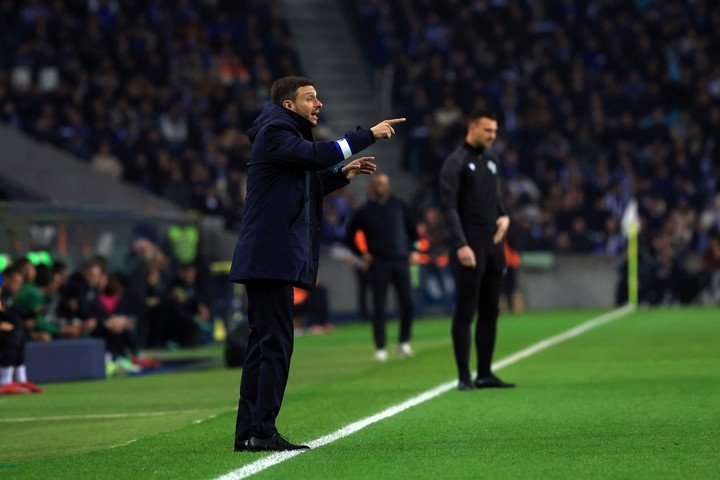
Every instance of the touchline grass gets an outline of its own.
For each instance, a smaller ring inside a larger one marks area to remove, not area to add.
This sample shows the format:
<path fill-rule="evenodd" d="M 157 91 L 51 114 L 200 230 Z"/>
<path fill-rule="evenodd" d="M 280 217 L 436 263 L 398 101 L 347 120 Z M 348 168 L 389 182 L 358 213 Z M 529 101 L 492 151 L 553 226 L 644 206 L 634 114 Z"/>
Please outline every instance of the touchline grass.
<path fill-rule="evenodd" d="M 501 377 L 518 382 L 519 388 L 509 391 L 450 392 L 343 439 L 261 472 L 257 478 L 492 478 L 564 477 L 720 478 L 720 347 L 720 311 L 716 309 L 643 310 L 598 328 L 505 368 Z M 44 395 L 0 398 L 0 478 L 215 478 L 263 456 L 258 454 L 232 453 L 232 432 L 240 371 L 234 370 L 211 371 L 113 380 L 102 382 L 48 385 Z M 328 336 L 299 338 L 279 427 L 293 441 L 308 441 L 373 414 L 455 377 L 447 319 L 417 321 L 415 332 L 416 357 L 379 364 L 373 363 L 369 325 L 349 325 Z M 562 311 L 502 317 L 496 358 L 503 357 L 596 316 L 600 312 Z M 100 414 L 127 414 L 119 418 L 88 418 Z M 19 424 L 2 421 L 19 417 L 34 419 Z M 73 417 L 42 422 L 38 417 Z"/>

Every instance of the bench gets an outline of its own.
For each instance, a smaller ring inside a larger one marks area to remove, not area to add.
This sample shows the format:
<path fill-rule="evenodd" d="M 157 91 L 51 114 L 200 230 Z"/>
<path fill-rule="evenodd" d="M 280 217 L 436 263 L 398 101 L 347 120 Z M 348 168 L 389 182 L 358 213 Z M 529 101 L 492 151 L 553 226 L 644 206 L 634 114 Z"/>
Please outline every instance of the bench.
<path fill-rule="evenodd" d="M 49 342 L 28 342 L 26 349 L 25 363 L 29 380 L 36 383 L 58 382 L 95 379 L 105 379 L 106 375 L 105 362 L 105 344 L 103 340 L 97 339 L 76 339 L 72 340 L 57 340 Z"/>

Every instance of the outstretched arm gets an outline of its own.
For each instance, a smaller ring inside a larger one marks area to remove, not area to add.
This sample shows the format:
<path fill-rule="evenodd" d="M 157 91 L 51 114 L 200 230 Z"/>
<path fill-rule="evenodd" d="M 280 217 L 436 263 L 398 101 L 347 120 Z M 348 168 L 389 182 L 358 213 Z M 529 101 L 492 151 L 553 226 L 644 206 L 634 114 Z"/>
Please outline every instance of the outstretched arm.
<path fill-rule="evenodd" d="M 376 139 L 390 138 L 395 132 L 393 125 L 404 122 L 404 118 L 385 120 L 368 130 L 360 127 L 354 132 L 347 132 L 343 138 L 334 141 L 314 142 L 301 137 L 290 127 L 282 125 L 271 125 L 264 132 L 266 144 L 273 160 L 291 167 L 298 167 L 311 170 L 321 170 L 332 166 L 347 159 L 365 149 L 374 143 Z"/>
<path fill-rule="evenodd" d="M 372 131 L 360 128 L 354 132 L 347 132 L 343 138 L 334 141 L 314 142 L 301 137 L 290 127 L 282 125 L 270 125 L 264 133 L 265 140 L 271 160 L 289 167 L 311 170 L 320 170 L 331 167 L 336 164 L 363 150 L 373 144 L 375 140 Z"/>

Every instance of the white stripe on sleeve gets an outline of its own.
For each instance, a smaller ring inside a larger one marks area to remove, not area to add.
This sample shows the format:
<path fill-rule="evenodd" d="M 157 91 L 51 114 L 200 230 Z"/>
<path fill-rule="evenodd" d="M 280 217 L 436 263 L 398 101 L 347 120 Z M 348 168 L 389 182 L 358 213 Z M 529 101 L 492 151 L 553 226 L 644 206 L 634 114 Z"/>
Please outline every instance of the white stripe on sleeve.
<path fill-rule="evenodd" d="M 348 141 L 344 138 L 335 141 L 340 148 L 344 157 L 344 159 L 348 159 L 351 155 L 352 157 L 352 152 Z"/>

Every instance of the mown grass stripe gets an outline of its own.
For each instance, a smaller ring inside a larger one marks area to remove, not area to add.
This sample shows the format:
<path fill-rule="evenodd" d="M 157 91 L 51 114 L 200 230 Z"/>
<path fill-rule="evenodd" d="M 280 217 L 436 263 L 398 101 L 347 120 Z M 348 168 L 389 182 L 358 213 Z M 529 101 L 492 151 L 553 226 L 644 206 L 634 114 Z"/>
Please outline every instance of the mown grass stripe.
<path fill-rule="evenodd" d="M 373 424 L 396 415 L 404 411 L 434 398 L 454 388 L 457 383 L 456 379 L 437 386 L 399 404 L 388 408 L 376 414 L 348 425 L 332 433 L 316 439 L 308 443 L 311 449 L 316 449 L 348 436 Z M 588 331 L 630 314 L 635 310 L 632 306 L 627 305 L 596 317 L 566 331 L 535 343 L 494 363 L 493 370 L 497 371 L 560 343 L 578 336 Z M 280 452 L 271 454 L 217 478 L 217 480 L 239 480 L 247 478 L 280 463 L 306 452 L 306 449 L 287 452 Z"/>
<path fill-rule="evenodd" d="M 115 419 L 145 417 L 155 417 L 214 411 L 216 409 L 191 409 L 187 410 L 164 411 L 152 412 L 121 413 L 101 414 L 74 415 L 58 416 L 21 417 L 17 418 L 6 418 L 0 419 L 0 423 L 17 423 L 55 421 L 82 420 Z"/>

